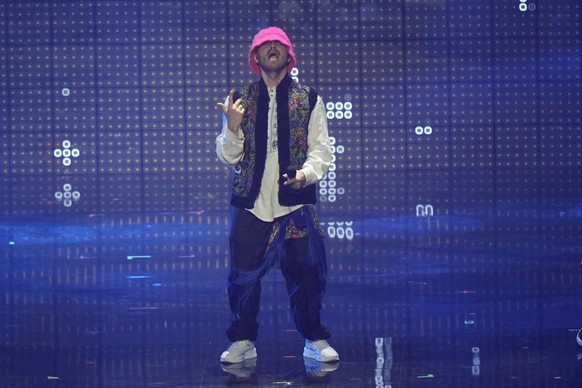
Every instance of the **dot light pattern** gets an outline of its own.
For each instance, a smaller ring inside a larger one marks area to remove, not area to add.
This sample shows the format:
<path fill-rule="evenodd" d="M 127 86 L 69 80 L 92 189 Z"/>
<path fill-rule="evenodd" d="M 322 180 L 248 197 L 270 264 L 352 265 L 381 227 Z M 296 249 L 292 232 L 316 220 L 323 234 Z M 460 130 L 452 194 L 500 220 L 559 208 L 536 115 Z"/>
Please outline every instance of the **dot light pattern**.
<path fill-rule="evenodd" d="M 330 108 L 330 132 L 345 149 L 336 159 L 336 183 L 347 190 L 340 200 L 322 206 L 350 213 L 371 213 L 410 200 L 406 192 L 366 191 L 360 187 L 377 178 L 397 182 L 417 175 L 424 186 L 466 175 L 467 168 L 493 171 L 476 175 L 484 191 L 499 169 L 582 168 L 582 0 L 532 0 L 524 10 L 519 1 L 467 0 L 421 1 L 384 0 L 294 1 L 138 1 L 30 1 L 3 0 L 0 7 L 0 215 L 89 211 L 226 209 L 231 173 L 215 159 L 214 140 L 222 121 L 215 102 L 222 101 L 230 89 L 254 81 L 246 63 L 249 44 L 257 30 L 274 24 L 285 28 L 294 43 L 299 62 L 294 72 L 300 82 L 316 87 Z M 65 209 L 51 198 L 66 182 L 81 193 L 80 200 Z M 64 142 L 80 154 L 67 162 L 53 153 Z"/>

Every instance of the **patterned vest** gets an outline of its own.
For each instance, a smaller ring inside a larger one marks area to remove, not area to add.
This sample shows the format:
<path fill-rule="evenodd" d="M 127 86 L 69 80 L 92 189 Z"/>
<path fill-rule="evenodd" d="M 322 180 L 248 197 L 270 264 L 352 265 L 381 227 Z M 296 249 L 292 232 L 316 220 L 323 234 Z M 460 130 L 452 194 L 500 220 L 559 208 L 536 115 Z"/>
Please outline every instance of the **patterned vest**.
<path fill-rule="evenodd" d="M 245 108 L 245 112 L 241 126 L 244 136 L 244 154 L 242 160 L 235 166 L 234 171 L 233 191 L 231 199 L 231 204 L 236 207 L 249 209 L 254 207 L 254 203 L 259 193 L 264 171 L 267 151 L 267 143 L 269 96 L 267 87 L 262 78 L 257 82 L 235 92 L 234 99 L 242 98 Z M 280 177 L 285 173 L 288 166 L 293 166 L 297 169 L 302 167 L 307 158 L 308 146 L 307 142 L 309 121 L 312 110 L 317 100 L 317 93 L 313 89 L 300 85 L 287 76 L 278 84 L 276 93 L 279 172 Z M 298 190 L 283 185 L 284 178 L 279 178 L 279 203 L 284 206 L 316 203 L 316 185 L 311 185 Z"/>

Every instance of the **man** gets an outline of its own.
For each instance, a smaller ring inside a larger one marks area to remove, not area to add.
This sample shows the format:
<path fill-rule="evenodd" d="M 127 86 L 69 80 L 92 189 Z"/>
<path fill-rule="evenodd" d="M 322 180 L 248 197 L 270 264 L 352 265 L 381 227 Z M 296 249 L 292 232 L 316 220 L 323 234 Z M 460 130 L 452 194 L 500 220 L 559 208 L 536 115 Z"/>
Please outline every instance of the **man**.
<path fill-rule="evenodd" d="M 231 200 L 232 210 L 232 223 L 230 237 L 231 270 L 228 279 L 228 293 L 232 319 L 226 335 L 233 344 L 219 357 L 222 363 L 238 363 L 258 357 L 254 344 L 258 334 L 257 319 L 261 289 L 261 278 L 273 265 L 279 265 L 284 276 L 296 327 L 305 339 L 304 357 L 323 362 L 340 360 L 337 352 L 327 343 L 330 333 L 320 320 L 320 310 L 325 288 L 327 270 L 323 234 L 315 212 L 316 184 L 326 173 L 332 159 L 324 103 L 315 91 L 292 80 L 289 75 L 296 62 L 293 46 L 284 31 L 275 26 L 259 31 L 254 38 L 249 52 L 248 63 L 252 72 L 261 77 L 258 81 L 237 91 L 231 91 L 224 104 L 218 103 L 224 114 L 222 133 L 216 139 L 218 157 L 222 162 L 235 167 Z"/>

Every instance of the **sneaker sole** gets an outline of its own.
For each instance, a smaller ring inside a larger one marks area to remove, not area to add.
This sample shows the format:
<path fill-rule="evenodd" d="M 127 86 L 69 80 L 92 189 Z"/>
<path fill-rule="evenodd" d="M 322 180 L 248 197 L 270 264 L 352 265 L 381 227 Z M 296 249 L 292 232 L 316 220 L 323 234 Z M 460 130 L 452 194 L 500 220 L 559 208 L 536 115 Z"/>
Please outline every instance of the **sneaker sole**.
<path fill-rule="evenodd" d="M 220 360 L 222 362 L 220 363 L 231 364 L 241 363 L 245 361 L 252 359 L 257 358 L 257 355 L 256 348 L 252 348 L 254 349 L 249 350 L 242 355 L 242 357 L 231 360 L 228 359 L 228 356 L 223 359 L 222 356 Z"/>
<path fill-rule="evenodd" d="M 313 351 L 307 348 L 304 348 L 303 357 L 313 359 L 320 362 L 330 362 L 339 361 L 339 357 L 338 356 L 329 358 L 325 357 L 321 357 L 320 353 L 316 352 Z"/>

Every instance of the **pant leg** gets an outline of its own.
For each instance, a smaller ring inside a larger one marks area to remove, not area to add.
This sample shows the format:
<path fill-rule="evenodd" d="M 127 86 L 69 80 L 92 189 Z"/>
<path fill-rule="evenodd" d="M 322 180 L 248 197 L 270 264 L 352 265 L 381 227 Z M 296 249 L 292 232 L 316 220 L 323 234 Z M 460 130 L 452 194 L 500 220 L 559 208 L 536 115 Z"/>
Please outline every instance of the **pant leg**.
<path fill-rule="evenodd" d="M 286 282 L 287 291 L 290 299 L 290 304 L 296 326 L 305 339 L 315 340 L 326 339 L 330 337 L 330 332 L 321 322 L 320 316 L 321 300 L 325 291 L 326 281 L 326 259 L 324 249 L 322 255 L 319 259 L 319 263 L 312 265 L 305 258 L 308 253 L 308 237 L 288 239 L 285 246 L 286 252 L 285 257 L 281 263 L 281 270 Z"/>
<path fill-rule="evenodd" d="M 261 262 L 265 253 L 272 227 L 271 223 L 264 222 L 258 219 L 251 213 L 243 209 L 233 208 L 232 215 L 232 224 L 229 238 L 231 262 L 231 268 L 228 280 L 228 291 L 229 303 L 232 314 L 231 322 L 226 333 L 230 341 L 248 340 L 255 341 L 258 334 L 257 316 L 259 311 L 261 288 L 260 278 L 251 284 L 238 282 L 237 279 L 241 276 L 241 272 L 255 270 Z M 251 293 L 248 298 L 241 297 L 246 293 Z"/>

